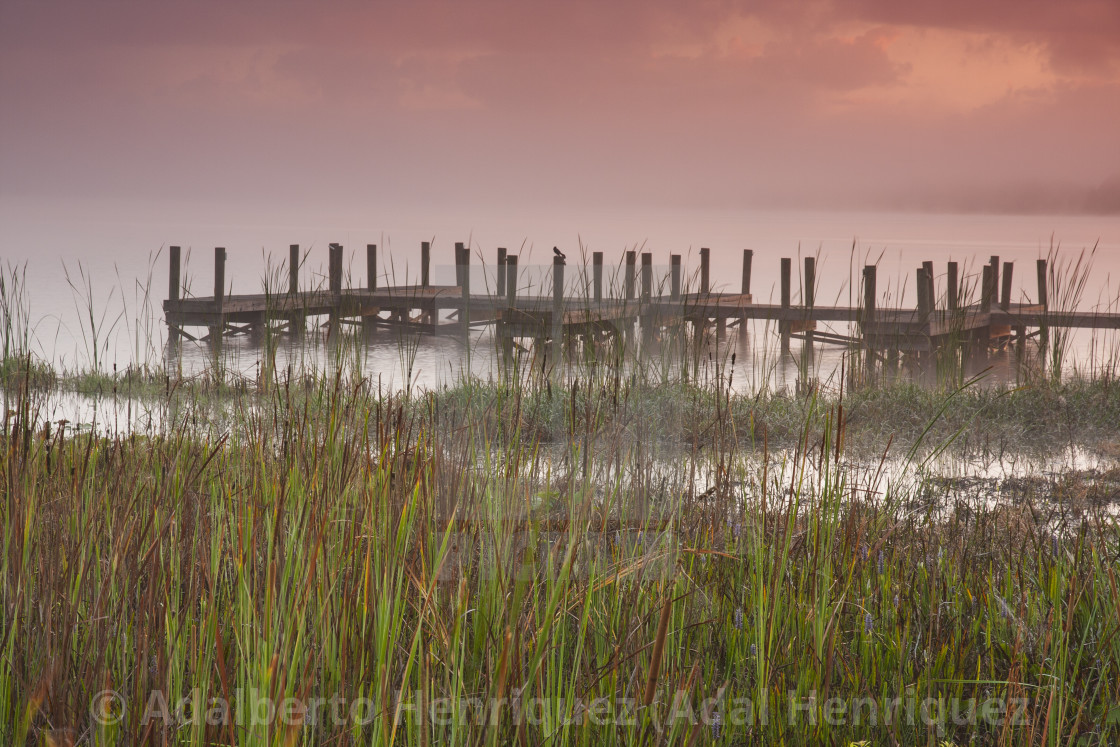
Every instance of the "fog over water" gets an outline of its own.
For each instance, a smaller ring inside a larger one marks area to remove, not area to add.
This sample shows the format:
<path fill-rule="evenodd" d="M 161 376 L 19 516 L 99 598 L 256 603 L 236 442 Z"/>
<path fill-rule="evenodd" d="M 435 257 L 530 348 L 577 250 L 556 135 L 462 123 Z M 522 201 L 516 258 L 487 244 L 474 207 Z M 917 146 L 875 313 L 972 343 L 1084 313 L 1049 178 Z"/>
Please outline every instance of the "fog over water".
<path fill-rule="evenodd" d="M 1069 263 L 1096 247 L 1091 274 L 1079 305 L 1082 310 L 1120 311 L 1120 216 L 1021 216 L 962 214 L 702 210 L 564 209 L 531 211 L 469 210 L 456 211 L 390 210 L 284 215 L 249 212 L 247 220 L 220 208 L 200 209 L 196 217 L 180 207 L 146 208 L 138 213 L 114 204 L 49 207 L 7 200 L 0 204 L 0 253 L 6 263 L 25 267 L 35 354 L 59 368 L 89 367 L 94 356 L 88 299 L 92 300 L 101 368 L 163 363 L 166 334 L 161 305 L 167 291 L 167 245 L 182 245 L 185 255 L 184 281 L 194 295 L 211 295 L 213 246 L 228 248 L 226 276 L 231 293 L 261 292 L 271 267 L 274 288 L 287 283 L 278 279 L 292 242 L 309 252 L 301 277 L 303 288 L 325 285 L 327 243 L 344 244 L 346 268 L 357 286 L 365 282 L 365 244 L 379 244 L 381 284 L 415 282 L 419 275 L 419 242 L 433 241 L 433 283 L 453 283 L 452 248 L 456 241 L 471 242 L 473 292 L 492 290 L 497 246 L 520 255 L 524 295 L 544 283 L 554 244 L 568 253 L 569 279 L 578 276 L 581 252 L 604 251 L 609 281 L 627 248 L 653 252 L 656 289 L 667 274 L 670 252 L 684 255 L 686 276 L 699 268 L 699 248 L 711 247 L 714 290 L 739 291 L 742 249 L 754 249 L 752 288 L 756 302 L 778 302 L 779 258 L 794 257 L 794 304 L 799 303 L 800 257 L 817 255 L 817 305 L 858 303 L 860 269 L 865 263 L 878 262 L 879 303 L 884 306 L 914 306 L 914 270 L 926 259 L 935 263 L 939 293 L 943 293 L 946 262 L 958 261 L 968 284 L 993 254 L 1015 263 L 1013 301 L 1037 298 L 1034 259 L 1047 256 L 1053 243 Z M 366 347 L 364 371 L 390 386 L 400 386 L 410 365 L 413 383 L 429 387 L 455 379 L 467 367 L 485 377 L 497 370 L 488 331 L 477 332 L 469 361 L 462 343 L 452 338 L 423 339 L 414 347 L 385 334 Z M 764 379 L 788 384 L 798 374 L 773 359 L 777 330 L 760 322 L 750 326 L 749 353 L 737 348 L 736 378 L 745 385 Z M 1070 361 L 1089 369 L 1114 356 L 1115 333 L 1075 334 Z M 260 348 L 245 337 L 230 337 L 225 347 L 228 366 L 250 376 L 260 361 Z M 280 349 L 277 363 L 327 364 L 325 348 L 312 344 Z M 196 372 L 212 363 L 208 346 L 185 343 L 181 354 L 184 373 Z M 819 376 L 826 379 L 842 358 L 838 349 L 823 345 L 816 361 Z M 740 348 L 744 341 L 732 333 L 729 343 Z M 820 327 L 843 333 L 845 324 Z"/>

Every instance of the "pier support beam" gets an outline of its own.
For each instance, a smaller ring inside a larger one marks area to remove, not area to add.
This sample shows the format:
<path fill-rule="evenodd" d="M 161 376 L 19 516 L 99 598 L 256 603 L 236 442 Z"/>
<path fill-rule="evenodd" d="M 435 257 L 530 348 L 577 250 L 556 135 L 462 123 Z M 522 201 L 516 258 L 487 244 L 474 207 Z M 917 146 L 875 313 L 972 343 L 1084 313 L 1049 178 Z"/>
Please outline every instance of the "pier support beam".
<path fill-rule="evenodd" d="M 214 253 L 214 310 L 216 315 L 214 324 L 210 329 L 210 336 L 216 350 L 220 349 L 223 338 L 225 325 L 224 308 L 226 248 L 217 246 Z"/>
<path fill-rule="evenodd" d="M 1043 318 L 1039 330 L 1039 347 L 1041 359 L 1045 361 L 1048 349 L 1049 328 L 1048 319 L 1048 296 L 1047 273 L 1047 259 L 1037 259 L 1036 264 L 1038 295 L 1038 304 L 1043 307 Z"/>
<path fill-rule="evenodd" d="M 168 299 L 173 302 L 177 302 L 181 295 L 181 246 L 170 246 L 169 251 L 169 288 Z M 168 343 L 173 347 L 177 346 L 179 339 L 179 332 L 176 326 L 168 324 Z"/>
<path fill-rule="evenodd" d="M 866 367 L 869 372 L 873 371 L 875 366 L 875 351 L 873 338 L 871 330 L 875 322 L 876 313 L 877 279 L 877 265 L 866 265 L 863 269 L 863 305 L 861 330 L 866 353 Z"/>
<path fill-rule="evenodd" d="M 367 287 L 370 292 L 377 291 L 377 248 L 375 244 L 366 244 L 367 273 Z M 375 315 L 367 316 L 363 313 L 361 318 L 362 322 L 363 332 L 368 335 L 372 333 L 375 329 L 376 322 Z"/>
<path fill-rule="evenodd" d="M 705 296 L 711 293 L 710 276 L 710 248 L 700 248 L 700 260 L 701 264 L 700 273 L 700 293 Z"/>
<path fill-rule="evenodd" d="M 461 242 L 457 242 L 455 246 L 456 268 L 457 283 L 461 290 L 461 306 L 459 316 L 459 320 L 464 336 L 469 336 L 470 326 L 470 250 Z"/>
<path fill-rule="evenodd" d="M 562 355 L 562 344 L 564 333 L 564 310 L 565 266 L 563 257 L 553 256 L 553 296 L 551 326 L 551 351 L 554 371 L 559 372 Z"/>
<path fill-rule="evenodd" d="M 340 328 L 341 298 L 343 258 L 343 248 L 341 244 L 331 242 L 329 246 L 328 267 L 328 284 L 330 293 L 332 297 L 329 319 L 329 336 L 333 338 Z"/>
<path fill-rule="evenodd" d="M 513 317 L 516 307 L 517 283 L 518 255 L 506 255 L 505 262 L 505 311 L 500 331 L 501 345 L 503 353 L 507 358 L 511 358 L 513 354 L 514 343 L 513 338 Z"/>
<path fill-rule="evenodd" d="M 1013 262 L 1004 262 L 1003 266 L 1002 287 L 1000 301 L 1000 308 L 1005 311 L 1009 310 L 1011 300 L 1012 286 L 1013 266 Z"/>
<path fill-rule="evenodd" d="M 592 274 L 593 298 L 596 303 L 601 303 L 603 291 L 603 252 L 597 251 L 592 254 L 593 261 Z"/>
<path fill-rule="evenodd" d="M 634 299 L 635 295 L 635 291 L 636 277 L 635 279 L 636 269 L 637 253 L 633 250 L 628 250 L 625 254 L 625 266 L 624 285 L 625 299 L 628 301 Z"/>
<path fill-rule="evenodd" d="M 790 258 L 782 257 L 780 263 L 780 303 L 783 310 L 790 308 L 791 300 L 790 286 L 791 282 L 792 263 Z M 781 344 L 781 353 L 787 356 L 790 352 L 790 321 L 780 320 L 779 325 Z"/>
<path fill-rule="evenodd" d="M 503 247 L 498 247 L 497 252 L 497 261 L 496 276 L 497 294 L 500 298 L 505 296 L 506 276 L 506 266 L 507 249 Z"/>
<path fill-rule="evenodd" d="M 652 342 L 653 320 L 650 304 L 652 299 L 652 277 L 653 273 L 652 260 L 652 252 L 643 252 L 641 256 L 641 301 L 642 311 L 641 322 L 643 348 Z"/>
<path fill-rule="evenodd" d="M 947 308 L 950 313 L 956 313 L 959 309 L 960 288 L 959 281 L 959 270 L 958 263 L 950 261 L 947 266 Z"/>
<path fill-rule="evenodd" d="M 804 258 L 804 272 L 802 297 L 804 309 L 805 326 L 803 352 L 803 365 L 805 369 L 804 375 L 808 380 L 809 370 L 813 365 L 815 354 L 815 332 L 813 328 L 813 310 L 815 306 L 815 257 L 808 256 Z"/>
<path fill-rule="evenodd" d="M 291 244 L 289 248 L 288 278 L 289 282 L 288 289 L 289 303 L 295 303 L 299 296 L 299 288 L 300 248 L 298 244 Z M 289 334 L 293 336 L 302 335 L 305 330 L 305 314 L 300 310 L 293 310 L 288 314 Z"/>

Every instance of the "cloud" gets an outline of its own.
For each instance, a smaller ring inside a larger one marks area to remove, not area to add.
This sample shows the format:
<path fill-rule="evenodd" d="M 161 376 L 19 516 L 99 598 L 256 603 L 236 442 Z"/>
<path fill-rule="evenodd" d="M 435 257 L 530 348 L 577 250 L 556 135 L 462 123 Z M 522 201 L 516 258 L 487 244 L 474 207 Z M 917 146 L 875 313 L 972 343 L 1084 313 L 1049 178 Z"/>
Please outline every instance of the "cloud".
<path fill-rule="evenodd" d="M 0 8 L 0 170 L 5 194 L 104 193 L 216 199 L 453 202 L 465 200 L 675 204 L 938 205 L 957 203 L 1109 207 L 1120 159 L 1111 125 L 1120 116 L 1120 12 L 1116 3 L 1079 0 L 1059 7 L 1048 2 L 899 3 L 882 0 L 823 0 L 814 4 L 736 0 L 556 3 L 342 0 L 311 4 L 286 0 L 172 3 L 57 0 L 47 3 L 13 0 Z"/>

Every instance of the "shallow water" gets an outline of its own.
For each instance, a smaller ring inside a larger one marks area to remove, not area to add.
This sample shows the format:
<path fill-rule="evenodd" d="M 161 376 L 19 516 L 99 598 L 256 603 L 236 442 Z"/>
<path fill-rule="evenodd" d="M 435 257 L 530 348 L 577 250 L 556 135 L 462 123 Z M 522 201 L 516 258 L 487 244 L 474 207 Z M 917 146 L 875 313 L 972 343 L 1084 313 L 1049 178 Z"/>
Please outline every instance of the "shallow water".
<path fill-rule="evenodd" d="M 739 291 L 742 248 L 755 250 L 751 291 L 761 303 L 778 299 L 779 257 L 794 257 L 794 286 L 799 284 L 803 256 L 817 255 L 817 304 L 856 304 L 862 264 L 877 261 L 880 304 L 913 306 L 914 270 L 926 259 L 935 263 L 938 287 L 943 287 L 946 261 L 960 261 L 965 283 L 973 281 L 992 254 L 1016 264 L 1013 301 L 1037 297 L 1034 262 L 1058 243 L 1068 261 L 1097 244 L 1092 274 L 1078 306 L 1084 310 L 1116 309 L 1120 271 L 1120 216 L 1011 216 L 725 210 L 592 210 L 424 215 L 406 211 L 330 216 L 330 225 L 278 225 L 211 212 L 188 217 L 175 209 L 144 209 L 127 205 L 27 206 L 10 200 L 0 203 L 0 255 L 8 262 L 25 266 L 34 354 L 60 368 L 88 367 L 95 358 L 102 370 L 163 362 L 165 333 L 161 307 L 167 284 L 165 246 L 177 243 L 185 248 L 184 284 L 199 296 L 212 294 L 212 247 L 228 248 L 226 275 L 232 293 L 260 292 L 266 282 L 278 287 L 291 242 L 310 252 L 301 273 L 302 288 L 321 287 L 325 282 L 326 243 L 337 240 L 345 246 L 347 275 L 364 279 L 364 243 L 378 243 L 382 283 L 405 283 L 417 280 L 420 241 L 434 241 L 432 282 L 447 283 L 453 280 L 452 245 L 467 240 L 473 248 L 472 289 L 494 288 L 495 247 L 503 246 L 520 255 L 522 288 L 544 288 L 553 244 L 568 252 L 570 284 L 579 284 L 579 256 L 604 251 L 608 284 L 617 273 L 624 249 L 651 251 L 655 257 L 654 287 L 664 283 L 670 252 L 683 254 L 687 276 L 696 271 L 700 246 L 712 248 L 712 283 L 716 290 Z M 416 346 L 410 382 L 431 388 L 466 368 L 485 376 L 494 372 L 493 347 L 481 333 L 470 357 L 456 340 L 424 337 Z M 761 371 L 781 385 L 793 385 L 801 373 L 773 357 L 775 329 L 756 323 L 738 348 L 736 380 L 759 381 Z M 382 339 L 363 353 L 364 369 L 397 387 L 409 380 L 409 343 Z M 1069 366 L 1092 370 L 1119 356 L 1120 335 L 1098 332 L 1073 334 L 1069 344 Z M 228 339 L 224 366 L 252 377 L 262 355 L 250 339 Z M 329 350 L 321 345 L 277 353 L 284 364 L 310 360 L 323 369 L 332 364 Z M 183 345 L 182 367 L 187 375 L 204 370 L 213 360 L 207 346 Z M 815 378 L 828 379 L 843 360 L 837 348 L 821 345 L 815 360 Z M 822 325 L 821 330 L 845 334 L 847 325 Z"/>

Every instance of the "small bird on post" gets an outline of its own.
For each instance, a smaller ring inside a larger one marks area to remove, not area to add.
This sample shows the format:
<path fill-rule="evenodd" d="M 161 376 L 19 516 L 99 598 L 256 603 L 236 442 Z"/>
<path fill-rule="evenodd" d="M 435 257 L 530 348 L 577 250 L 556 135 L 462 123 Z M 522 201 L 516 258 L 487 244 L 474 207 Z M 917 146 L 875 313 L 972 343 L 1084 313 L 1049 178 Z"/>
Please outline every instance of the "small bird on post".
<path fill-rule="evenodd" d="M 566 255 L 558 249 L 560 248 L 554 246 L 553 250 L 555 255 L 563 261 L 567 260 L 566 259 Z"/>

